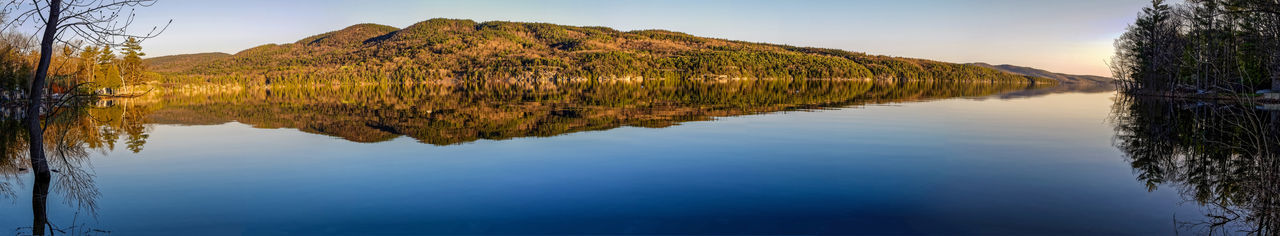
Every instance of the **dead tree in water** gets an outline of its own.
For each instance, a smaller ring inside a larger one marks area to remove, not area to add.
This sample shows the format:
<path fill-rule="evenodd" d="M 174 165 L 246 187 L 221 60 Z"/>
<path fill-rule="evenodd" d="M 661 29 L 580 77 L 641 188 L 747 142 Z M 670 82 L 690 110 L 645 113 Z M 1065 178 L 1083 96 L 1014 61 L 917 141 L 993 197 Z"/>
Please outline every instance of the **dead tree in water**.
<path fill-rule="evenodd" d="M 29 152 L 32 168 L 37 180 L 48 180 L 50 176 L 50 169 L 46 158 L 42 114 L 46 107 L 45 94 L 55 43 L 72 45 L 71 41 L 81 41 L 99 45 L 118 46 L 121 39 L 131 37 L 141 39 L 153 38 L 161 32 L 164 28 L 155 27 L 145 34 L 131 34 L 126 30 L 134 21 L 134 8 L 152 6 L 157 0 L 33 0 L 29 1 L 10 1 L 0 8 L 0 15 L 16 16 L 4 24 L 2 30 L 17 30 L 30 23 L 40 35 L 40 55 L 35 74 L 30 80 L 24 121 L 28 132 Z M 34 213 L 33 235 L 44 235 L 47 221 L 43 212 L 47 191 L 41 192 L 39 186 L 33 194 L 33 207 Z"/>

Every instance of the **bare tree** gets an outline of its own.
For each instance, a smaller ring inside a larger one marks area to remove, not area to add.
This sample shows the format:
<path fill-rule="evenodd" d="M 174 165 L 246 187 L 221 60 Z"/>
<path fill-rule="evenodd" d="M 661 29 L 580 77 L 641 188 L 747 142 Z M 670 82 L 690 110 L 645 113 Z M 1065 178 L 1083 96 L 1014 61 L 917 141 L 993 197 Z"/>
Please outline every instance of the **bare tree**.
<path fill-rule="evenodd" d="M 34 170 L 37 174 L 49 172 L 44 149 L 41 116 L 47 109 L 46 88 L 55 43 L 77 45 L 81 42 L 99 45 L 119 46 L 122 39 L 130 38 L 145 39 L 153 38 L 166 28 L 154 27 L 144 34 L 132 34 L 127 30 L 133 23 L 135 18 L 134 9 L 153 5 L 158 0 L 33 0 L 27 1 L 11 0 L 0 9 L 0 13 L 16 16 L 6 22 L 0 30 L 15 30 L 30 24 L 40 33 L 40 55 L 35 74 L 30 81 L 27 99 L 28 103 L 25 121 L 30 135 L 30 156 Z"/>
<path fill-rule="evenodd" d="M 0 14 L 16 16 L 4 24 L 0 30 L 17 30 L 29 24 L 38 32 L 40 40 L 40 55 L 35 74 L 30 80 L 24 121 L 29 134 L 29 156 L 37 182 L 46 181 L 51 177 L 45 151 L 44 130 L 41 117 L 48 108 L 45 92 L 55 43 L 74 45 L 73 41 L 81 41 L 98 45 L 118 46 L 121 39 L 132 37 L 139 39 L 153 38 L 165 29 L 161 27 L 154 27 L 146 34 L 131 34 L 127 30 L 134 21 L 134 9 L 153 5 L 158 0 L 11 0 L 0 9 Z M 42 192 L 38 187 L 33 194 L 33 209 L 35 213 L 33 231 L 34 235 L 43 235 L 48 222 L 43 211 L 47 196 L 47 190 Z"/>

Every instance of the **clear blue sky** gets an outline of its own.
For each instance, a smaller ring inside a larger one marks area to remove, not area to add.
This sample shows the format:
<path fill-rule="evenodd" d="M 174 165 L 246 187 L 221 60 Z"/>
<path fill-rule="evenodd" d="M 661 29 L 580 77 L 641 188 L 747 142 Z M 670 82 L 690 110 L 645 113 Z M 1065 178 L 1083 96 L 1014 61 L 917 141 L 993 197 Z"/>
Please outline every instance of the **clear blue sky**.
<path fill-rule="evenodd" d="M 887 55 L 923 58 L 954 62 L 982 62 L 1031 66 L 1066 73 L 1108 75 L 1104 62 L 1112 53 L 1111 43 L 1135 17 L 1146 0 L 860 0 L 836 1 L 814 0 L 760 1 L 694 0 L 618 1 L 598 0 L 494 1 L 372 0 L 224 0 L 212 1 L 162 0 L 150 8 L 138 9 L 135 29 L 142 30 L 171 19 L 174 23 L 161 37 L 145 41 L 146 51 L 152 56 L 205 52 L 235 52 L 262 44 L 292 42 L 307 36 L 339 29 L 356 23 L 375 23 L 404 27 L 423 20 L 442 17 L 490 21 L 494 20 L 549 23 L 585 26 L 605 26 L 622 30 L 664 29 L 717 38 L 831 48 Z"/>

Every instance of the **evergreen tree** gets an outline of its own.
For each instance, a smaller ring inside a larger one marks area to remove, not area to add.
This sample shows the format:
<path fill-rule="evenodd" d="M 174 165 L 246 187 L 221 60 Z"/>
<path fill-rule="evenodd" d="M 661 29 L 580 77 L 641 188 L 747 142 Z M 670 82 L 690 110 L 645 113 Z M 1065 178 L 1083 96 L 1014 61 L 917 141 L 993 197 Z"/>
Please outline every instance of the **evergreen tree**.
<path fill-rule="evenodd" d="M 1170 6 L 1162 0 L 1153 0 L 1151 6 L 1144 8 L 1138 19 L 1116 43 L 1117 54 L 1112 63 L 1112 68 L 1115 75 L 1124 82 L 1125 89 L 1131 91 L 1162 92 L 1206 92 L 1225 93 L 1248 92 L 1263 88 L 1280 88 L 1280 34 L 1280 10 L 1280 1 L 1270 0 L 1188 0 L 1184 5 Z"/>
<path fill-rule="evenodd" d="M 118 88 L 125 85 L 121 72 L 117 63 L 118 59 L 110 47 L 104 46 L 98 52 L 97 64 L 98 69 L 95 82 L 106 88 Z"/>
<path fill-rule="evenodd" d="M 80 76 L 86 81 L 94 83 L 99 82 L 95 79 L 98 72 L 98 59 L 101 53 L 99 48 L 95 46 L 85 46 L 78 55 L 80 68 L 78 70 Z M 99 84 L 95 84 L 95 86 L 103 86 Z"/>
<path fill-rule="evenodd" d="M 145 68 L 141 57 L 147 55 L 141 51 L 140 41 L 132 37 L 127 39 L 125 43 L 121 47 L 123 56 L 120 65 L 121 74 L 128 84 L 138 84 L 143 83 Z"/>
<path fill-rule="evenodd" d="M 1132 52 L 1140 67 L 1134 69 L 1132 77 L 1137 78 L 1144 78 L 1153 81 L 1152 85 L 1162 86 L 1172 79 L 1165 71 L 1166 66 L 1162 56 L 1168 52 L 1162 51 L 1170 48 L 1163 44 L 1168 40 L 1166 31 L 1170 15 L 1170 7 L 1164 4 L 1164 0 L 1152 0 L 1152 5 L 1143 9 L 1143 14 L 1137 20 L 1135 24 L 1135 44 Z"/>

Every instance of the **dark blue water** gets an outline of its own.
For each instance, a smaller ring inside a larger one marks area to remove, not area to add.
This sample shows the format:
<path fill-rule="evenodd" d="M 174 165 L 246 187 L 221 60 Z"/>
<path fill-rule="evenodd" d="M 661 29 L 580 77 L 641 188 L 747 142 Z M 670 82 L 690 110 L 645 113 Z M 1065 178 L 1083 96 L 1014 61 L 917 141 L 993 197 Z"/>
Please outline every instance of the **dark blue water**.
<path fill-rule="evenodd" d="M 1019 99 L 960 99 L 794 111 L 717 118 L 662 128 L 625 127 L 552 136 L 479 141 L 445 146 L 428 145 L 407 137 L 376 143 L 362 143 L 290 129 L 259 129 L 240 123 L 209 125 L 150 125 L 146 149 L 136 154 L 120 147 L 105 153 L 90 153 L 92 180 L 99 194 L 88 209 L 55 182 L 49 203 L 50 222 L 73 233 L 129 235 L 229 235 L 600 234 L 979 234 L 1173 235 L 1175 217 L 1193 218 L 1200 212 L 1171 189 L 1149 191 L 1114 144 L 1115 127 L 1110 120 L 1114 93 L 1089 94 L 1061 94 Z M 0 203 L 0 228 L 30 233 L 31 218 L 31 174 L 10 176 L 15 195 Z"/>

